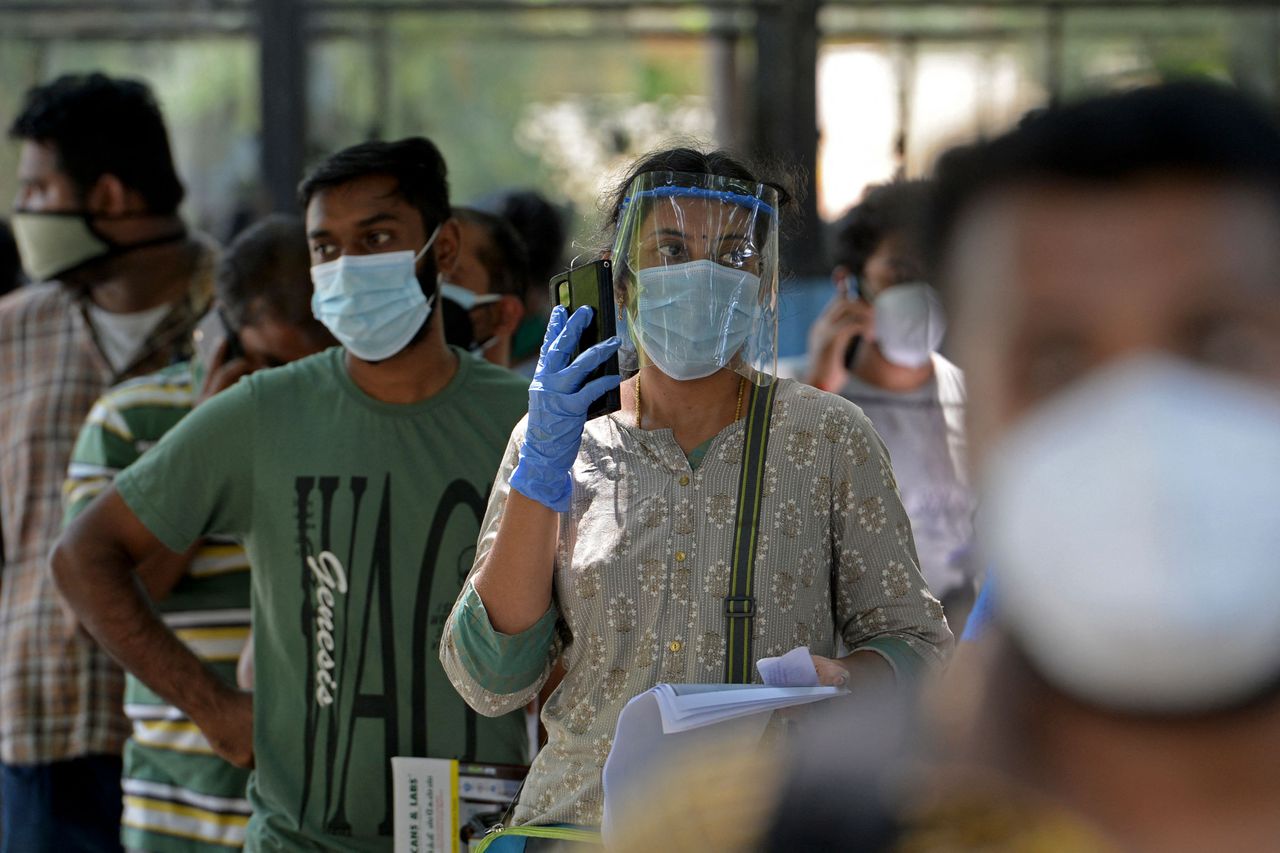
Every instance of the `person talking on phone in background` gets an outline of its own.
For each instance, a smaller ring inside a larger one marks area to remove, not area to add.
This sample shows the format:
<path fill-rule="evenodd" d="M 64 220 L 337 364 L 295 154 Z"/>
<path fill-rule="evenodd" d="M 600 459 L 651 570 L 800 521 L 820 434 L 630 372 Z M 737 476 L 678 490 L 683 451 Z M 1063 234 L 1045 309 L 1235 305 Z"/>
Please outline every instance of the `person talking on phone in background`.
<path fill-rule="evenodd" d="M 75 445 L 64 488 L 65 524 L 76 518 L 125 469 L 198 405 L 259 368 L 277 366 L 316 353 L 336 342 L 310 312 L 309 261 L 303 224 L 297 217 L 273 216 L 247 229 L 231 243 L 220 258 L 215 276 L 216 305 L 197 329 L 197 358 L 115 386 L 95 403 Z M 126 849 L 158 853 L 224 850 L 242 845 L 251 808 L 244 795 L 249 772 L 219 758 L 194 723 L 132 676 L 126 676 L 125 710 L 134 730 L 124 749 L 122 842 Z M 242 547 L 233 541 L 211 536 L 180 555 L 162 548 L 139 565 L 139 577 L 156 607 L 181 640 L 216 673 L 231 684 L 237 660 L 250 632 L 250 568 Z"/>
<path fill-rule="evenodd" d="M 963 371 L 937 351 L 947 329 L 940 297 L 925 281 L 925 268 L 917 232 L 926 215 L 931 185 L 923 181 L 903 181 L 870 187 L 863 200 L 839 220 L 832 277 L 837 292 L 810 331 L 808 383 L 837 393 L 858 405 L 872 422 L 890 451 L 902 501 L 912 524 L 922 572 L 933 593 L 944 603 L 952 630 L 960 631 L 975 598 L 974 567 L 970 559 L 974 503 L 966 472 L 965 389 Z"/>
<path fill-rule="evenodd" d="M 952 640 L 940 607 L 919 575 L 909 522 L 897 498 L 888 456 L 867 419 L 848 401 L 789 380 L 776 380 L 778 219 L 790 197 L 724 153 L 677 148 L 638 161 L 612 198 L 612 259 L 620 332 L 570 360 L 591 311 L 554 308 L 529 396 L 529 417 L 515 429 L 489 503 L 474 568 L 445 629 L 440 656 L 455 686 L 478 712 L 496 715 L 519 707 L 535 695 L 558 660 L 567 672 L 542 711 L 549 742 L 535 760 L 514 815 L 515 824 L 596 826 L 602 818 L 601 775 L 621 709 L 629 699 L 660 682 L 754 681 L 756 659 L 807 645 L 821 683 L 858 685 L 912 673 L 942 660 Z M 758 474 L 758 528 L 752 590 L 742 595 L 733 545 L 741 472 L 748 463 Z M 616 351 L 629 377 L 621 386 L 622 410 L 587 421 L 590 403 L 620 382 L 620 376 L 583 379 Z M 744 648 L 729 643 L 730 635 L 751 638 Z"/>

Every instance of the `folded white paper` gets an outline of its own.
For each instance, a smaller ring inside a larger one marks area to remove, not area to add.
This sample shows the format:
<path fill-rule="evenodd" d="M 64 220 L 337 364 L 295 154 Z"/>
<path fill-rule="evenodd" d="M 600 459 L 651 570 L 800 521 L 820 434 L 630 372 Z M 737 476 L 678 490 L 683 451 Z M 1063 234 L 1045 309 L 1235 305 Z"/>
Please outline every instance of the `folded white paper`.
<path fill-rule="evenodd" d="M 769 686 L 790 687 L 800 687 L 817 686 L 820 681 L 808 647 L 803 646 L 796 648 L 782 656 L 761 658 L 756 664 L 764 683 Z"/>

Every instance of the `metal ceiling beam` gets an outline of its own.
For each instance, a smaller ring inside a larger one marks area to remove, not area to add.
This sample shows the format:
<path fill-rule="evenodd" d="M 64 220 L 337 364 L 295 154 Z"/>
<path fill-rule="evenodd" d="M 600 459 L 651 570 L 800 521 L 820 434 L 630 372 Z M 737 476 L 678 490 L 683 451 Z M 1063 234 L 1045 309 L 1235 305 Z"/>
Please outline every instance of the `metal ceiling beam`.
<path fill-rule="evenodd" d="M 299 0 L 309 11 L 320 12 L 538 12 L 576 11 L 613 12 L 690 9 L 751 11 L 784 6 L 788 0 L 542 0 L 538 3 L 527 0 Z M 1066 10 L 1199 9 L 1280 9 L 1280 0 L 822 0 L 822 6 L 880 11 L 943 9 L 1016 9 L 1030 12 L 1056 5 Z M 0 0 L 0 16 L 39 14 L 52 17 L 66 14 L 89 13 L 127 14 L 136 13 L 194 14 L 217 12 L 251 12 L 255 4 L 250 0 L 65 0 L 61 2 L 46 0 Z"/>

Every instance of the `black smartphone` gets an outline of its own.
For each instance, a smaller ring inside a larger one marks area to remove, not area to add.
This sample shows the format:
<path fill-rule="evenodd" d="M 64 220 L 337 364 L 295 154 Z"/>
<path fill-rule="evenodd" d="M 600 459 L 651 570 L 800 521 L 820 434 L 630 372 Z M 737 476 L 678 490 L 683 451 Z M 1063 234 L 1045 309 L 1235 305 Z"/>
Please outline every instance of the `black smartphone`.
<path fill-rule="evenodd" d="M 610 260 L 598 260 L 571 269 L 552 278 L 550 282 L 550 304 L 563 306 L 570 315 L 580 306 L 586 305 L 592 308 L 592 322 L 583 332 L 573 357 L 596 344 L 617 334 L 616 305 L 614 298 L 612 265 Z M 588 411 L 589 419 L 621 410 L 621 393 L 616 387 L 594 401 Z M 587 382 L 603 376 L 620 375 L 619 361 L 616 353 L 589 374 Z"/>
<path fill-rule="evenodd" d="M 224 328 L 227 342 L 226 357 L 226 361 L 230 361 L 244 356 L 245 352 L 241 341 L 238 335 L 229 322 L 222 308 L 219 305 L 216 310 Z"/>

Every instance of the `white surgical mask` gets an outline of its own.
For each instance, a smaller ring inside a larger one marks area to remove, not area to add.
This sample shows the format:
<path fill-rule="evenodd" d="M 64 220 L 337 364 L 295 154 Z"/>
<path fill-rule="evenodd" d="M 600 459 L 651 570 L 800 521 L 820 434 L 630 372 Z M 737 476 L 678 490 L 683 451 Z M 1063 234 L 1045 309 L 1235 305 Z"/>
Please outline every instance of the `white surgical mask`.
<path fill-rule="evenodd" d="M 940 298 L 932 287 L 923 283 L 904 283 L 885 288 L 873 301 L 874 313 L 875 342 L 880 351 L 888 361 L 901 366 L 915 368 L 925 365 L 942 342 L 946 329 L 946 321 Z"/>
<path fill-rule="evenodd" d="M 432 246 L 440 229 L 438 225 L 423 248 L 417 253 L 408 250 L 364 255 L 346 255 L 310 268 L 314 291 L 312 302 L 313 314 L 350 353 L 366 361 L 380 361 L 398 353 L 410 342 L 429 317 L 436 296 L 427 299 L 416 275 L 416 264 Z"/>
<path fill-rule="evenodd" d="M 1061 690 L 1098 705 L 1129 711 L 1167 713 L 1206 711 L 1244 703 L 1280 679 L 1280 448 L 1280 394 L 1169 357 L 1143 356 L 1106 370 L 1040 408 L 1000 442 L 987 468 L 978 522 L 983 549 L 999 580 L 1001 621 L 1036 668 Z"/>
<path fill-rule="evenodd" d="M 689 380 L 705 377 L 728 365 L 742 347 L 751 331 L 761 280 L 753 274 L 704 259 L 681 264 L 640 269 L 636 274 L 637 292 L 633 320 L 638 346 L 662 372 L 674 379 Z"/>
<path fill-rule="evenodd" d="M 457 304 L 465 310 L 469 311 L 475 308 L 499 302 L 502 298 L 502 294 L 478 294 L 461 286 L 445 280 L 440 280 L 439 291 L 441 296 Z"/>

